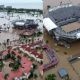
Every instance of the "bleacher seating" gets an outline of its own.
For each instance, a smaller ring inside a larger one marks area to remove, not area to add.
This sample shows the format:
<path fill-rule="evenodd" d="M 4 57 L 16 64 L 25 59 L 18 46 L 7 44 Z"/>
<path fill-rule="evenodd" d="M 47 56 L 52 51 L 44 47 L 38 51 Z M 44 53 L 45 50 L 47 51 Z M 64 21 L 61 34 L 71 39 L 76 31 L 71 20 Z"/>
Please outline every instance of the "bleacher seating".
<path fill-rule="evenodd" d="M 49 61 L 49 63 L 43 65 L 43 71 L 45 71 L 51 68 L 52 67 L 53 67 L 58 64 L 58 60 L 55 54 L 55 52 L 46 45 L 43 47 L 46 49 L 44 49 L 48 57 Z"/>
<path fill-rule="evenodd" d="M 64 32 L 66 31 L 62 30 L 61 26 L 67 25 L 67 24 L 75 22 L 79 22 L 80 20 L 79 21 L 80 17 L 80 6 L 68 6 L 70 7 L 65 7 L 59 8 L 55 10 L 50 11 L 48 15 L 48 16 L 58 27 L 55 29 L 51 31 L 54 33 L 56 40 L 62 39 L 61 38 L 65 40 L 68 39 L 67 41 L 71 41 L 72 40 L 73 42 L 73 40 L 77 40 L 77 36 L 76 38 L 77 35 L 75 34 L 80 33 L 80 29 L 75 30 L 68 32 Z M 53 35 L 52 33 L 51 35 Z M 57 39 L 58 38 L 60 39 Z M 69 40 L 69 39 L 70 39 L 70 40 Z"/>
<path fill-rule="evenodd" d="M 68 23 L 69 22 L 69 19 L 71 21 L 72 20 L 73 21 L 77 20 L 73 18 L 77 18 L 80 17 L 80 7 L 77 7 L 78 6 L 64 7 L 64 8 L 61 8 L 54 11 L 52 11 L 48 14 L 54 18 L 56 22 L 62 22 L 64 24 L 64 23 Z M 62 21 L 65 21 L 65 22 L 62 22 Z M 68 19 L 68 20 L 67 20 Z M 66 20 L 66 21 L 65 20 Z M 66 22 L 67 21 L 67 22 Z"/>
<path fill-rule="evenodd" d="M 70 18 L 68 19 L 67 19 L 57 23 L 59 26 L 62 26 L 76 21 L 78 20 L 75 18 Z"/>

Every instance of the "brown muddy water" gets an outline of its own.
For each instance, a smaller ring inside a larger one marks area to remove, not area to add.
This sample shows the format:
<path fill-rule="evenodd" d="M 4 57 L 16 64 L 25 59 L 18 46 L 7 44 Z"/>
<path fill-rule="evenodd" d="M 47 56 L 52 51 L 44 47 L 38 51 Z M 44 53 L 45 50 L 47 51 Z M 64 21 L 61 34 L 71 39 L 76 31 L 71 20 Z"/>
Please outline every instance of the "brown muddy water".
<path fill-rule="evenodd" d="M 47 31 L 44 30 L 44 40 L 48 40 L 48 45 L 53 49 L 56 51 L 56 55 L 58 56 L 59 63 L 58 64 L 55 68 L 51 68 L 51 69 L 45 72 L 44 73 L 44 80 L 45 80 L 45 76 L 51 73 L 55 73 L 57 77 L 57 80 L 61 80 L 60 75 L 59 77 L 58 70 L 61 68 L 66 68 L 68 72 L 69 76 L 71 80 L 80 80 L 79 74 L 78 76 L 76 71 L 74 71 L 74 70 L 70 63 L 68 62 L 68 58 L 72 55 L 80 54 L 80 40 L 75 42 L 71 44 L 71 48 L 68 49 L 64 47 L 60 46 L 56 46 L 56 44 L 52 38 L 47 32 Z M 46 62 L 47 59 L 45 61 L 45 57 L 44 59 L 45 63 L 47 63 L 47 60 Z M 74 67 L 77 68 L 77 67 L 80 68 L 80 66 L 75 67 L 77 66 Z M 66 53 L 66 54 L 65 55 L 65 53 Z M 45 54 L 44 53 L 44 55 L 45 55 Z"/>

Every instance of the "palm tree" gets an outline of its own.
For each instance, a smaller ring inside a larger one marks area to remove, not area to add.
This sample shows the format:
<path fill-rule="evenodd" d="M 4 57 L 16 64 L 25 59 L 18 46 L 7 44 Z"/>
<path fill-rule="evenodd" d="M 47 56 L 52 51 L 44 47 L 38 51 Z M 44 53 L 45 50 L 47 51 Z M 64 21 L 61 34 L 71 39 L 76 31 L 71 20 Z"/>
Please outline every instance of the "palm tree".
<path fill-rule="evenodd" d="M 47 80 L 56 80 L 56 75 L 54 74 L 51 74 L 47 75 L 48 76 L 44 79 Z"/>

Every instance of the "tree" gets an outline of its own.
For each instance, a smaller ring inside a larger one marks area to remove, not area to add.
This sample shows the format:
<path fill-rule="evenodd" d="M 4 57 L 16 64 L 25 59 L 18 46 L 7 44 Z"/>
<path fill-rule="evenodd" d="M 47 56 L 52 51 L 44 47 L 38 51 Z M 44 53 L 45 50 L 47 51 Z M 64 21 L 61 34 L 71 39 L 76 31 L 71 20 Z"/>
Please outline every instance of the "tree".
<path fill-rule="evenodd" d="M 38 75 L 36 74 L 33 75 L 33 76 L 35 80 L 37 79 Z"/>
<path fill-rule="evenodd" d="M 21 64 L 18 59 L 16 62 L 15 60 L 14 66 L 12 68 L 13 71 L 17 71 L 21 65 Z"/>
<path fill-rule="evenodd" d="M 33 63 L 32 66 L 33 64 L 33 69 L 37 69 L 37 65 Z"/>
<path fill-rule="evenodd" d="M 50 41 L 46 40 L 46 44 L 50 43 L 48 42 Z"/>
<path fill-rule="evenodd" d="M 37 34 L 38 37 L 42 35 L 43 33 L 39 31 Z"/>
<path fill-rule="evenodd" d="M 29 79 L 33 78 L 34 71 L 33 68 L 30 72 Z"/>
<path fill-rule="evenodd" d="M 10 53 L 8 54 L 4 57 L 4 60 L 8 60 L 10 57 Z"/>
<path fill-rule="evenodd" d="M 19 64 L 15 64 L 12 68 L 13 71 L 17 71 L 19 68 Z"/>
<path fill-rule="evenodd" d="M 4 75 L 5 80 L 6 80 L 9 75 L 8 73 Z"/>
<path fill-rule="evenodd" d="M 44 79 L 47 80 L 56 80 L 56 75 L 54 74 L 51 74 L 47 75 L 48 76 Z"/>
<path fill-rule="evenodd" d="M 0 62 L 0 69 L 1 71 L 4 66 L 2 59 Z"/>
<path fill-rule="evenodd" d="M 31 61 L 34 61 L 34 58 L 33 57 L 29 57 Z"/>
<path fill-rule="evenodd" d="M 34 36 L 32 36 L 32 43 L 34 43 Z"/>

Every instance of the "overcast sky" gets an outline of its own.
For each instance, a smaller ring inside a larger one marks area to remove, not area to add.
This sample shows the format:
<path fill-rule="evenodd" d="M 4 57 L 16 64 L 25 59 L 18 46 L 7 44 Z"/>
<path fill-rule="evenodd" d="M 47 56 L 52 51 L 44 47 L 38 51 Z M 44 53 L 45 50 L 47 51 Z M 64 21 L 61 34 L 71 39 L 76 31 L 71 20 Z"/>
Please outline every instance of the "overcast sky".
<path fill-rule="evenodd" d="M 42 0 L 0 0 L 0 5 L 4 5 L 3 4 L 7 6 L 10 6 L 18 8 L 37 8 L 42 9 L 43 7 L 43 5 Z"/>
<path fill-rule="evenodd" d="M 39 2 L 38 3 L 43 1 L 41 0 L 0 0 L 0 3 L 6 3 L 4 4 L 9 3 L 27 3 L 32 2 L 30 3 L 34 2 L 33 3 Z"/>

